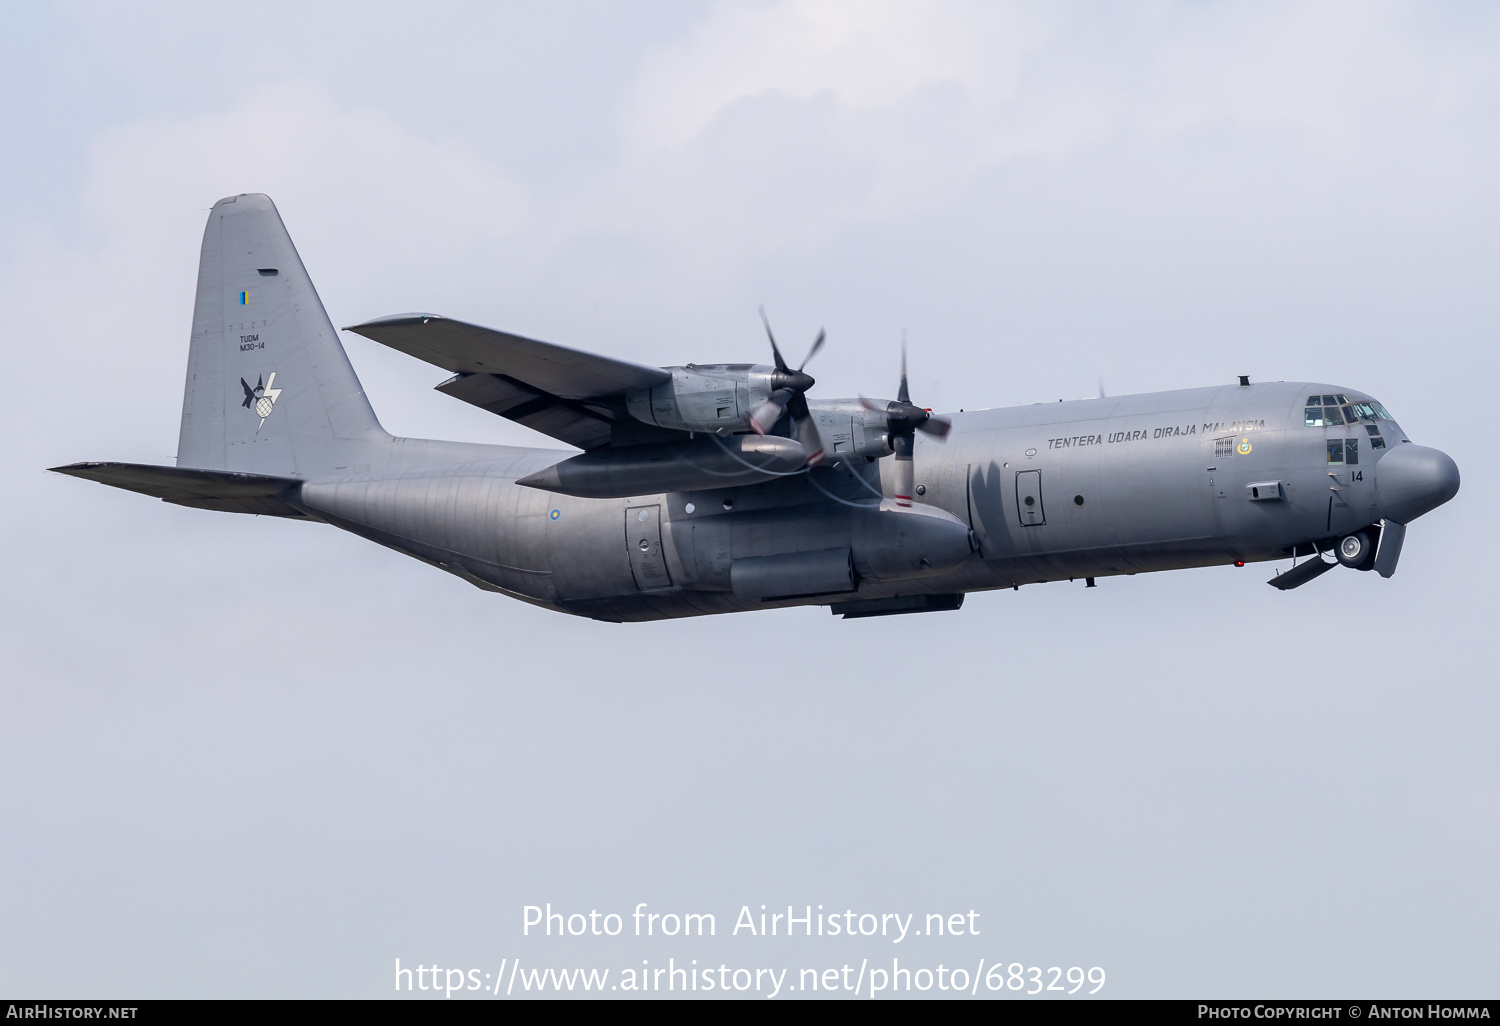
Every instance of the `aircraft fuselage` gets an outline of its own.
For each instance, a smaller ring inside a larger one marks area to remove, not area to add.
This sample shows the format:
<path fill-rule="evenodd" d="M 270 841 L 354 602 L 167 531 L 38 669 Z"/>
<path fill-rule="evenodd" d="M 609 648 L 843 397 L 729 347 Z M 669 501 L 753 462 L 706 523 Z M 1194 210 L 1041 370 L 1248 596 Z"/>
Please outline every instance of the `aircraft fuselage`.
<path fill-rule="evenodd" d="M 1334 426 L 1308 424 L 1307 396 L 1334 394 L 1351 404 L 1371 402 L 1363 393 L 1331 385 L 1280 382 L 1176 391 L 956 413 L 946 445 L 917 435 L 915 503 L 946 513 L 972 534 L 962 554 L 949 541 L 936 566 L 859 573 L 861 559 L 903 541 L 883 537 L 878 493 L 890 500 L 891 461 L 858 457 L 757 485 L 612 499 L 566 496 L 514 483 L 570 455 L 556 450 L 475 447 L 473 461 L 306 481 L 298 501 L 310 514 L 438 565 L 477 584 L 558 610 L 609 620 L 632 621 L 788 605 L 863 602 L 907 596 L 947 596 L 1027 584 L 1311 555 L 1349 533 L 1399 515 L 1408 520 L 1452 495 L 1429 467 L 1385 475 L 1391 485 L 1382 492 L 1381 463 L 1400 451 L 1434 453 L 1411 444 L 1395 421 L 1369 418 Z M 772 569 L 803 554 L 834 554 L 853 550 L 852 586 L 764 597 L 735 574 L 735 564 Z"/>

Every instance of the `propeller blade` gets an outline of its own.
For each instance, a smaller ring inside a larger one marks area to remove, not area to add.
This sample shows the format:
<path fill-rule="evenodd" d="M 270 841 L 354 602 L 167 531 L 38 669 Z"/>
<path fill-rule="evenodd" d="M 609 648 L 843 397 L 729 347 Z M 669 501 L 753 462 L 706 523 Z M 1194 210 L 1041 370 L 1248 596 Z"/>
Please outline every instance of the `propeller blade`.
<path fill-rule="evenodd" d="M 773 351 L 774 363 L 777 370 L 786 372 L 790 370 L 778 348 L 769 320 L 762 305 L 759 309 L 760 316 L 764 325 Z"/>
<path fill-rule="evenodd" d="M 805 397 L 800 393 L 796 393 L 789 404 L 788 409 L 793 418 L 795 434 L 807 454 L 807 466 L 816 466 L 823 462 L 825 452 L 823 443 L 815 421 L 810 414 Z"/>
<path fill-rule="evenodd" d="M 750 416 L 751 427 L 758 435 L 765 435 L 782 416 L 793 393 L 786 389 L 779 389 L 771 393 L 767 400 L 755 409 Z"/>
<path fill-rule="evenodd" d="M 926 420 L 917 425 L 917 429 L 941 441 L 945 441 L 951 429 L 951 421 L 943 417 L 929 414 Z"/>
<path fill-rule="evenodd" d="M 900 384 L 897 401 L 880 405 L 860 395 L 859 402 L 865 410 L 884 415 L 887 432 L 887 441 L 895 456 L 894 477 L 894 496 L 898 505 L 909 507 L 913 505 L 915 432 L 919 430 L 941 442 L 945 441 L 951 430 L 951 421 L 911 402 L 907 370 L 906 337 L 903 329 Z"/>
<path fill-rule="evenodd" d="M 901 368 L 900 383 L 897 400 L 902 403 L 910 403 L 910 398 L 908 385 L 905 329 L 903 333 L 901 353 Z"/>
<path fill-rule="evenodd" d="M 808 454 L 806 464 L 810 467 L 818 466 L 824 461 L 825 453 L 825 447 L 815 422 L 811 417 L 796 423 L 797 436 L 804 449 Z"/>
<path fill-rule="evenodd" d="M 826 339 L 826 333 L 821 327 L 808 353 L 797 370 L 802 371 L 822 347 Z"/>
<path fill-rule="evenodd" d="M 914 463 L 911 451 L 911 440 L 909 436 L 900 436 L 892 440 L 896 443 L 896 451 L 894 463 L 894 499 L 898 506 L 909 507 L 913 505 L 914 479 Z"/>

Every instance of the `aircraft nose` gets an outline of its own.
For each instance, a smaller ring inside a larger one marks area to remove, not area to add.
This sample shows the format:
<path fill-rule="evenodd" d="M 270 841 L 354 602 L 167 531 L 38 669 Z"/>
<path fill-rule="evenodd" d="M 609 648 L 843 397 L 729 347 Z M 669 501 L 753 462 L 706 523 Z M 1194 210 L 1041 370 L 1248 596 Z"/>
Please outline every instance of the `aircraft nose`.
<path fill-rule="evenodd" d="M 1377 463 L 1375 477 L 1382 512 L 1386 518 L 1404 524 L 1450 500 L 1459 491 L 1460 475 L 1455 462 L 1446 454 L 1438 450 L 1403 442 L 1390 451 Z"/>

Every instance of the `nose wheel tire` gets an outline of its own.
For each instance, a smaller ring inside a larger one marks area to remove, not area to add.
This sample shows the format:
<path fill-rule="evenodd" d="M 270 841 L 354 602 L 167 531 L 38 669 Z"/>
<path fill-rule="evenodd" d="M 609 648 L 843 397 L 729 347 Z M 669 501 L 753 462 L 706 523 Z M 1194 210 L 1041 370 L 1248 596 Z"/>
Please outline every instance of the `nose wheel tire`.
<path fill-rule="evenodd" d="M 1357 569 L 1368 569 L 1372 563 L 1373 545 L 1368 535 L 1361 531 L 1341 538 L 1336 548 L 1336 556 L 1339 562 L 1345 566 Z"/>

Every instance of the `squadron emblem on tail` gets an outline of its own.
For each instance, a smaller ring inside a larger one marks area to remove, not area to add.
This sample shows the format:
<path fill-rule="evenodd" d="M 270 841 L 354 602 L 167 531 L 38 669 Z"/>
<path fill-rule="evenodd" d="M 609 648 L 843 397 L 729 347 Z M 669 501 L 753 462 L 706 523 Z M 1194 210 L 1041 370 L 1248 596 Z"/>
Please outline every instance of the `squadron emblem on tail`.
<path fill-rule="evenodd" d="M 241 382 L 245 395 L 242 406 L 247 409 L 252 409 L 255 414 L 260 417 L 260 424 L 256 427 L 258 432 L 273 409 L 276 401 L 283 390 L 273 387 L 276 374 L 272 372 L 267 380 L 258 379 L 257 385 L 252 388 L 242 376 Z"/>

